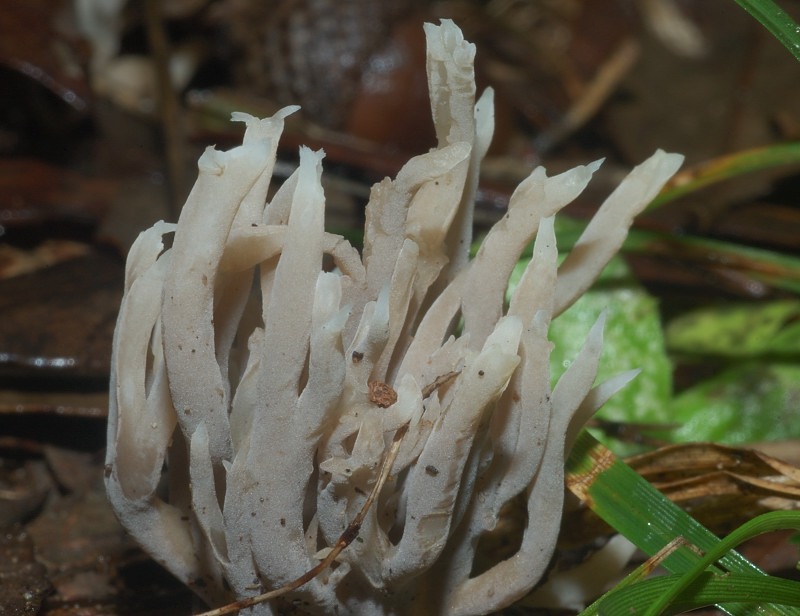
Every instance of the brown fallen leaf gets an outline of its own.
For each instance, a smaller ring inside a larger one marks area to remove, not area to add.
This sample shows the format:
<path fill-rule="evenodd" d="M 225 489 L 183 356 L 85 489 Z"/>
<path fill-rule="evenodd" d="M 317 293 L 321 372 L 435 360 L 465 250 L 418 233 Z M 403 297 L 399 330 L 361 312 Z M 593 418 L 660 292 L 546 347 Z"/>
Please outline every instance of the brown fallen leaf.
<path fill-rule="evenodd" d="M 689 484 L 699 478 L 710 478 L 722 473 L 753 485 L 776 490 L 788 496 L 800 496 L 800 469 L 756 450 L 740 448 L 714 443 L 684 443 L 664 447 L 629 459 L 628 464 L 657 487 L 678 488 L 685 483 Z"/>
<path fill-rule="evenodd" d="M 800 469 L 756 450 L 739 448 L 713 443 L 688 443 L 668 446 L 628 460 L 628 464 L 673 501 L 681 505 L 702 523 L 720 532 L 726 532 L 739 525 L 746 519 L 767 511 L 800 509 Z"/>
<path fill-rule="evenodd" d="M 25 527 L 36 550 L 37 559 L 53 589 L 41 606 L 38 616 L 159 616 L 189 616 L 192 604 L 191 593 L 137 547 L 118 523 L 107 501 L 102 480 L 102 465 L 96 456 L 72 456 L 71 462 L 83 479 L 77 491 L 54 492 L 39 515 Z M 0 605 L 0 613 L 7 614 Z M 0 552 L 0 569 L 3 558 Z"/>
<path fill-rule="evenodd" d="M 85 378 L 104 379 L 108 376 L 112 335 L 122 291 L 123 268 L 120 261 L 99 252 L 89 254 L 36 272 L 0 281 L 0 378 Z"/>
<path fill-rule="evenodd" d="M 92 229 L 96 227 L 107 211 L 118 189 L 117 182 L 106 179 L 90 178 L 75 172 L 33 159 L 18 158 L 0 160 L 0 209 L 3 219 L 3 225 L 10 228 L 49 224 L 63 237 L 65 226 L 71 230 Z"/>
<path fill-rule="evenodd" d="M 108 393 L 105 388 L 100 391 L 91 392 L 35 391 L 23 391 L 16 389 L 0 389 L 0 416 L 17 416 L 21 414 L 33 415 L 31 414 L 56 415 L 64 417 L 106 418 L 108 410 Z"/>
<path fill-rule="evenodd" d="M 0 150 L 15 152 L 39 152 L 59 156 L 70 148 L 70 139 L 88 122 L 90 91 L 84 68 L 88 63 L 89 48 L 79 37 L 76 30 L 68 26 L 70 3 L 66 0 L 0 0 L 0 76 L 4 86 L 0 92 Z"/>
<path fill-rule="evenodd" d="M 6 244 L 0 245 L 0 279 L 10 278 L 16 276 L 33 272 L 89 253 L 90 249 L 89 245 L 75 241 L 51 239 L 44 241 L 33 249 L 25 250 Z"/>

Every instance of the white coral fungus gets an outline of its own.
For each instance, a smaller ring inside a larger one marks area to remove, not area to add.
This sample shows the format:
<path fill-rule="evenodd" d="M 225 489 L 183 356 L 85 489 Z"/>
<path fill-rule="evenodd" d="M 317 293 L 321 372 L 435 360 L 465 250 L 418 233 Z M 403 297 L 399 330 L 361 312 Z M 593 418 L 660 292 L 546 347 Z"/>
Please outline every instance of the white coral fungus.
<path fill-rule="evenodd" d="M 257 614 L 487 614 L 524 596 L 540 578 L 553 551 L 561 517 L 565 450 L 583 421 L 632 376 L 628 374 L 593 388 L 602 344 L 602 315 L 590 332 L 583 349 L 551 392 L 548 370 L 548 324 L 585 291 L 622 242 L 632 221 L 680 165 L 682 156 L 658 152 L 634 170 L 606 200 L 565 262 L 558 268 L 552 216 L 584 190 L 599 162 L 551 178 L 539 167 L 513 192 L 507 213 L 489 233 L 474 259 L 468 259 L 477 171 L 493 131 L 492 92 L 487 90 L 475 103 L 473 48 L 450 21 L 427 26 L 429 87 L 439 147 L 408 162 L 393 181 L 387 178 L 373 188 L 367 209 L 363 256 L 341 237 L 323 231 L 322 153 L 301 148 L 299 168 L 267 203 L 267 194 L 286 108 L 268 120 L 233 114 L 247 125 L 243 145 L 223 153 L 210 147 L 199 160 L 199 177 L 176 226 L 161 222 L 140 235 L 128 257 L 125 290 L 114 341 L 107 462 L 107 492 L 119 519 L 144 549 L 212 606 L 282 586 L 313 568 L 331 549 L 365 502 L 395 431 L 408 426 L 388 479 L 352 542 L 330 568 L 280 600 L 250 608 Z M 512 557 L 475 569 L 477 540 L 495 526 L 501 507 L 516 497 L 526 502 L 525 528 Z M 503 299 L 508 277 L 522 250 L 535 237 L 534 254 L 506 309 Z M 323 272 L 324 255 L 336 265 Z M 163 237 L 174 231 L 171 249 Z"/>

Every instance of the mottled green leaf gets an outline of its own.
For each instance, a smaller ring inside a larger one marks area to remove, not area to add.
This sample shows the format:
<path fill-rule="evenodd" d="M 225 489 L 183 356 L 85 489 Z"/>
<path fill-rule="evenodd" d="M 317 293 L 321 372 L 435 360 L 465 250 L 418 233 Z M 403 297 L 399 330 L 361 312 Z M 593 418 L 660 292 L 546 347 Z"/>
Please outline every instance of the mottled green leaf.
<path fill-rule="evenodd" d="M 670 351 L 686 354 L 713 355 L 731 358 L 763 356 L 800 358 L 800 301 L 786 300 L 755 304 L 729 305 L 702 308 L 673 319 L 665 329 L 666 342 Z"/>
<path fill-rule="evenodd" d="M 738 443 L 768 440 L 776 440 L 800 437 L 800 365 L 776 362 L 768 363 L 754 360 L 737 364 L 677 395 L 672 403 L 674 421 L 682 425 L 669 433 L 671 440 L 680 441 L 706 440 L 725 443 Z"/>

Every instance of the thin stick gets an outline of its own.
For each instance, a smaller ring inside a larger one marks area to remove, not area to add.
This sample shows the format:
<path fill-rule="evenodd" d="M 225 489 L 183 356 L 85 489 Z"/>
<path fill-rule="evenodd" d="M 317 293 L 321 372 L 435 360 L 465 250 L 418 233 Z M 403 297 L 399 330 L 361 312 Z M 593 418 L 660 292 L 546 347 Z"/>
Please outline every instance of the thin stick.
<path fill-rule="evenodd" d="M 457 377 L 461 373 L 461 369 L 456 371 L 452 371 L 439 376 L 431 383 L 422 389 L 422 395 L 423 399 L 428 398 L 431 394 L 442 386 L 448 383 Z"/>
<path fill-rule="evenodd" d="M 633 65 L 639 54 L 639 46 L 634 39 L 630 38 L 623 41 L 614 51 L 584 90 L 581 95 L 570 107 L 558 123 L 538 136 L 534 144 L 537 151 L 542 152 L 551 149 L 586 123 L 599 109 Z"/>
<path fill-rule="evenodd" d="M 148 38 L 151 49 L 157 78 L 159 115 L 165 146 L 170 194 L 170 208 L 173 219 L 177 220 L 185 193 L 184 152 L 183 135 L 179 102 L 169 72 L 170 49 L 161 13 L 161 2 L 157 0 L 145 0 L 145 14 Z"/>

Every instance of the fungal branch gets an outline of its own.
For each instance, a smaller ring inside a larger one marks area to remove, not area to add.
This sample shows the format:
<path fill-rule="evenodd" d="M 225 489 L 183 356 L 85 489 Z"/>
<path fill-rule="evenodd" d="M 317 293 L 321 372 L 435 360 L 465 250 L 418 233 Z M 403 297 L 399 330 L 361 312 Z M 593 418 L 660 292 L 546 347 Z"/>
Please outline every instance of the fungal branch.
<path fill-rule="evenodd" d="M 367 513 L 389 478 L 390 473 L 399 453 L 401 444 L 408 431 L 408 424 L 404 424 L 395 432 L 385 456 L 375 483 L 356 517 L 352 520 L 333 546 L 318 564 L 298 578 L 280 588 L 231 603 L 222 607 L 204 612 L 197 616 L 222 616 L 275 599 L 292 591 L 307 583 L 333 564 L 340 553 L 356 539 Z M 380 387 L 373 387 L 371 382 L 370 397 L 376 405 L 380 406 L 387 398 L 396 402 L 397 394 L 387 383 L 380 383 Z M 440 387 L 449 382 L 457 376 L 458 372 L 453 371 L 438 377 L 431 383 L 422 389 L 423 399 L 426 399 Z M 381 394 L 376 396 L 372 391 L 377 388 Z"/>
<path fill-rule="evenodd" d="M 210 148 L 199 158 L 199 176 L 176 225 L 160 222 L 142 233 L 131 249 L 113 349 L 106 474 L 107 495 L 119 519 L 141 546 L 208 604 L 265 616 L 286 612 L 368 616 L 426 613 L 471 616 L 499 610 L 528 593 L 541 577 L 553 551 L 561 517 L 565 452 L 583 422 L 634 375 L 633 371 L 594 387 L 602 346 L 603 314 L 591 329 L 580 352 L 553 388 L 549 380 L 549 323 L 584 292 L 624 241 L 630 223 L 681 165 L 682 156 L 659 151 L 633 170 L 607 199 L 560 268 L 552 217 L 583 191 L 600 162 L 550 177 L 539 167 L 513 192 L 507 214 L 494 226 L 473 259 L 468 256 L 477 173 L 494 131 L 491 90 L 476 98 L 473 67 L 475 47 L 446 19 L 440 26 L 426 25 L 431 108 L 439 144 L 373 187 L 366 210 L 363 254 L 324 227 L 325 196 L 320 182 L 323 153 L 301 148 L 298 170 L 268 198 L 278 142 L 289 107 L 266 119 L 234 114 L 246 127 L 242 145 L 224 153 Z M 517 553 L 506 559 L 495 558 L 475 576 L 479 538 L 496 527 L 502 507 L 511 502 L 523 502 L 525 524 Z M 535 239 L 533 255 L 509 302 L 504 301 L 508 278 L 526 246 Z M 335 263 L 332 271 L 321 270 L 324 258 Z M 254 589 L 276 589 L 254 598 Z"/>
<path fill-rule="evenodd" d="M 392 467 L 397 457 L 401 443 L 409 427 L 405 425 L 396 431 L 383 462 L 376 482 L 358 514 L 349 524 L 325 557 L 314 567 L 295 580 L 277 589 L 231 603 L 222 607 L 204 612 L 197 616 L 221 616 L 273 600 L 302 586 L 330 567 L 342 551 L 357 538 L 362 523 L 366 515 L 389 476 Z"/>

